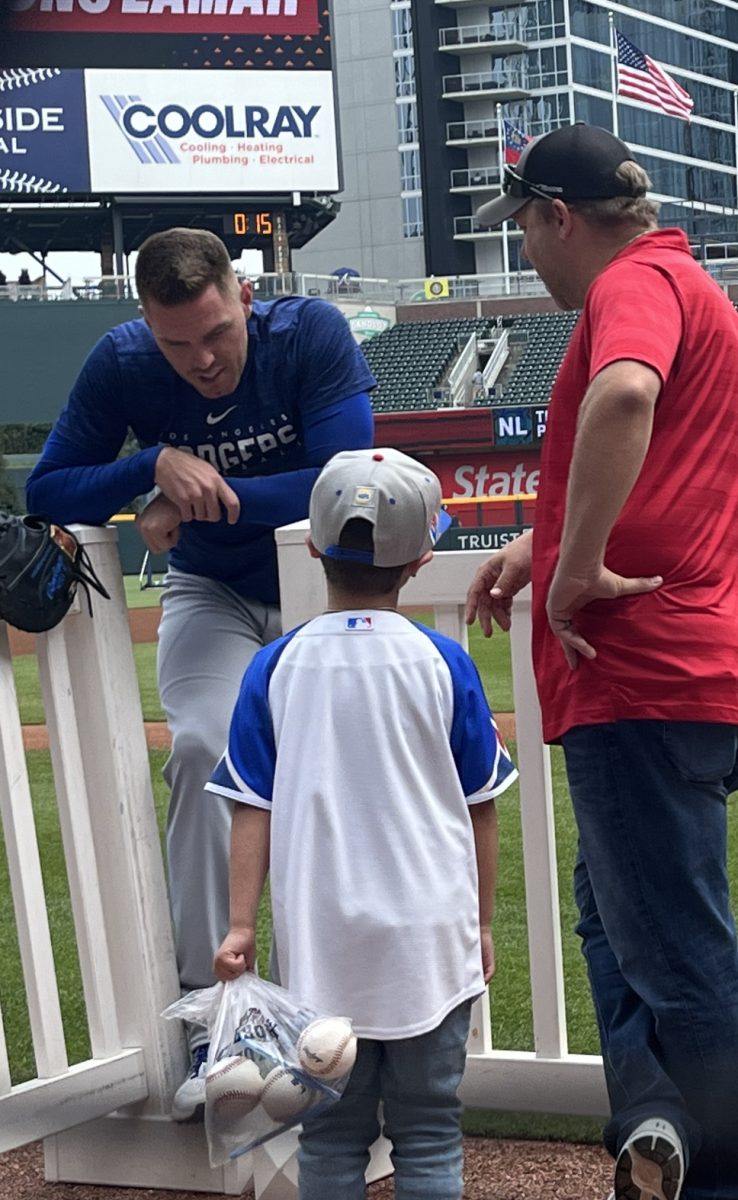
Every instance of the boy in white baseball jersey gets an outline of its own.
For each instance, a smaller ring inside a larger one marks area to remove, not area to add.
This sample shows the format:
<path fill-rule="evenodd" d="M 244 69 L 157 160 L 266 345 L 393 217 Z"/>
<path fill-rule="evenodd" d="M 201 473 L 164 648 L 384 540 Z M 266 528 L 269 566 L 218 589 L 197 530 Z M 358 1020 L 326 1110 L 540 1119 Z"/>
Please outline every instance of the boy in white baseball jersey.
<path fill-rule="evenodd" d="M 308 547 L 323 562 L 328 586 L 327 611 L 258 652 L 245 675 L 232 721 L 228 747 L 207 789 L 235 800 L 231 853 L 231 928 L 214 961 L 217 978 L 230 980 L 254 965 L 257 906 L 268 870 L 281 983 L 321 1010 L 350 1017 L 359 1040 L 358 1057 L 344 1096 L 330 1111 L 305 1121 L 299 1151 L 300 1200 L 357 1200 L 365 1194 L 364 1177 L 370 1146 L 379 1132 L 378 1104 L 383 1101 L 384 1131 L 393 1143 L 396 1200 L 460 1200 L 462 1192 L 461 1106 L 456 1095 L 464 1066 L 470 1007 L 495 970 L 491 932 L 497 847 L 495 798 L 517 775 L 496 730 L 475 665 L 458 644 L 397 612 L 400 587 L 429 560 L 440 528 L 441 487 L 431 470 L 395 449 L 340 452 L 326 465 L 312 490 Z"/>

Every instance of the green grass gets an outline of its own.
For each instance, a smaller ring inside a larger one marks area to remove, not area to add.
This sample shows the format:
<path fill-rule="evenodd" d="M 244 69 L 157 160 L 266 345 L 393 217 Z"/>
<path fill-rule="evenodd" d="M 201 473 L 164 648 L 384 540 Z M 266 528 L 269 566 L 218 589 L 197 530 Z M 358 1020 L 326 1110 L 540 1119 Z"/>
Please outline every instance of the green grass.
<path fill-rule="evenodd" d="M 37 660 L 35 654 L 13 657 L 13 666 L 22 724 L 42 724 L 46 721 L 42 702 Z M 133 649 L 137 672 L 144 720 L 149 721 L 164 721 L 164 715 L 160 704 L 156 679 L 156 643 L 143 643 L 134 645 Z"/>
<path fill-rule="evenodd" d="M 125 594 L 128 608 L 138 608 L 159 605 L 161 601 L 162 587 L 142 589 L 137 576 L 124 576 L 124 582 Z"/>

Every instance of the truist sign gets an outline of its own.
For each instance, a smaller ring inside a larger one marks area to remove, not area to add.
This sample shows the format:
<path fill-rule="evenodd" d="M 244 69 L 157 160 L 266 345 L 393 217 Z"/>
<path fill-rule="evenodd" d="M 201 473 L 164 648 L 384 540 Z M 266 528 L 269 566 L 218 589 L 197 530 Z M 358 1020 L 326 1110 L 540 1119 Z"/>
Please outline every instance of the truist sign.
<path fill-rule="evenodd" d="M 211 33 L 224 34 L 315 35 L 319 29 L 318 0 L 0 0 L 5 28 L 11 31 L 89 33 L 174 34 Z"/>

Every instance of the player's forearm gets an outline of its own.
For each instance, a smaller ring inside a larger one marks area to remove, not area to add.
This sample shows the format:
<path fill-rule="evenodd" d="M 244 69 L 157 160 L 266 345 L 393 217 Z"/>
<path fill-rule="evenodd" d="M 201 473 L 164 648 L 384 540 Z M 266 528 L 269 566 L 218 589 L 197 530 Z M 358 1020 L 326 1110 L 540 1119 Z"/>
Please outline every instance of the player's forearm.
<path fill-rule="evenodd" d="M 41 461 L 29 478 L 26 489 L 27 507 L 30 511 L 43 513 L 61 524 L 73 523 L 102 524 L 138 496 L 150 491 L 154 484 L 154 466 L 160 447 L 152 447 L 116 461 L 100 465 L 56 466 Z"/>
<path fill-rule="evenodd" d="M 560 548 L 560 564 L 570 575 L 585 574 L 601 568 L 609 535 L 639 475 L 649 447 L 653 427 L 654 409 L 660 385 L 656 374 L 645 368 L 631 376 L 626 372 L 607 368 L 592 382 L 582 404 L 570 470 L 565 519 Z M 620 369 L 627 364 L 614 364 Z"/>
<path fill-rule="evenodd" d="M 307 518 L 311 489 L 323 465 L 336 453 L 342 450 L 364 448 L 372 445 L 373 419 L 369 396 L 363 392 L 304 416 L 304 446 L 306 459 L 310 465 L 300 470 L 250 478 L 227 478 L 228 483 L 238 495 L 241 505 L 241 522 L 274 528 Z"/>
<path fill-rule="evenodd" d="M 241 507 L 239 522 L 248 525 L 262 525 L 273 529 L 306 518 L 308 513 L 310 493 L 321 468 L 308 468 L 269 476 L 246 478 L 225 478 L 228 484 L 238 496 Z"/>
<path fill-rule="evenodd" d="M 270 812 L 241 803 L 236 803 L 234 810 L 231 837 L 230 876 L 230 930 L 255 929 L 259 905 L 269 866 Z"/>
<path fill-rule="evenodd" d="M 472 805 L 469 809 L 474 835 L 478 879 L 479 913 L 480 926 L 485 927 L 490 925 L 494 916 L 498 857 L 498 828 L 496 807 L 493 799 Z"/>

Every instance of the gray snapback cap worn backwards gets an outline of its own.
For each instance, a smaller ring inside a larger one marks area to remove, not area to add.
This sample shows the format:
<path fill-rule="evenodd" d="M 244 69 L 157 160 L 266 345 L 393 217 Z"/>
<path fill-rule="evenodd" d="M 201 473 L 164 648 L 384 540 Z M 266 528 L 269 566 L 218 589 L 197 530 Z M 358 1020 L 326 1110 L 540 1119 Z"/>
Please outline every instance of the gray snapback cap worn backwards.
<path fill-rule="evenodd" d="M 481 207 L 476 215 L 480 225 L 493 226 L 512 217 L 533 198 L 558 199 L 569 201 L 610 198 L 621 195 L 632 196 L 645 194 L 645 189 L 633 190 L 632 185 L 616 176 L 617 169 L 624 161 L 633 161 L 633 155 L 627 145 L 607 130 L 580 122 L 564 126 L 536 138 L 527 144 L 515 166 L 504 165 L 502 195 Z"/>
<path fill-rule="evenodd" d="M 449 515 L 441 511 L 442 488 L 436 475 L 421 463 L 397 450 L 388 447 L 338 452 L 324 467 L 313 488 L 310 500 L 310 536 L 315 547 L 322 555 L 384 567 L 402 566 L 415 561 L 433 547 L 437 539 L 450 522 Z M 362 518 L 373 526 L 374 553 L 351 550 L 339 545 L 342 529 L 352 518 Z"/>

